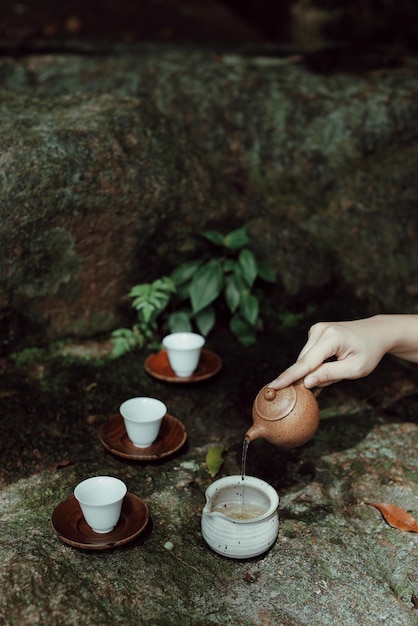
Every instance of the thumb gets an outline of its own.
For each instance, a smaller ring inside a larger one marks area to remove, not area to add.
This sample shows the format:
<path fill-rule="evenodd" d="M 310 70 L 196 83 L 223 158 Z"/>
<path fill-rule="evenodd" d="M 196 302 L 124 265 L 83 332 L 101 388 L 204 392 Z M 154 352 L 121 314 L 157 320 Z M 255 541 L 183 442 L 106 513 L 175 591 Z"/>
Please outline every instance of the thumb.
<path fill-rule="evenodd" d="M 344 361 L 331 360 L 333 361 L 326 361 L 313 371 L 308 374 L 304 379 L 304 384 L 306 388 L 311 389 L 316 386 L 321 386 L 321 387 L 336 383 L 346 378 L 351 378 L 349 369 Z"/>

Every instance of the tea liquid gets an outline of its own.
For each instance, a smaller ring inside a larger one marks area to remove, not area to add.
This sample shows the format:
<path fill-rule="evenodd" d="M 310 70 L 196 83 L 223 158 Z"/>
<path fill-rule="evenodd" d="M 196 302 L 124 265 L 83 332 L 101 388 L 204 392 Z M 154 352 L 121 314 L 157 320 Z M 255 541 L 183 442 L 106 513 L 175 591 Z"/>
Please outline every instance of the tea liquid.
<path fill-rule="evenodd" d="M 259 517 L 265 513 L 266 508 L 261 505 L 253 503 L 246 503 L 242 502 L 233 502 L 220 504 L 213 508 L 212 511 L 220 512 L 231 518 L 241 520 L 254 519 Z"/>

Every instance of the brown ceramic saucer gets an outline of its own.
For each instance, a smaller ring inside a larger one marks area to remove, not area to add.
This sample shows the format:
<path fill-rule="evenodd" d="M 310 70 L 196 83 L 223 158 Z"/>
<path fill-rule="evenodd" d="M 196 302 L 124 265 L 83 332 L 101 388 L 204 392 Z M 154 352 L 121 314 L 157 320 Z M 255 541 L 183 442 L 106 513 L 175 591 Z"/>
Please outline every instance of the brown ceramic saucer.
<path fill-rule="evenodd" d="M 184 425 L 177 419 L 167 414 L 163 419 L 158 436 L 154 443 L 149 448 L 139 448 L 134 445 L 128 437 L 124 423 L 123 418 L 120 414 L 116 414 L 109 419 L 99 430 L 99 437 L 103 445 L 112 453 L 118 456 L 131 460 L 148 461 L 157 460 L 166 457 L 175 453 L 182 447 L 186 440 L 187 436 Z"/>
<path fill-rule="evenodd" d="M 115 528 L 110 533 L 100 534 L 93 531 L 84 520 L 79 504 L 73 495 L 57 506 L 53 512 L 51 520 L 52 526 L 60 539 L 71 546 L 88 550 L 102 550 L 119 547 L 133 540 L 143 532 L 149 520 L 149 513 L 147 505 L 137 496 L 127 493 L 122 504 L 121 516 Z"/>
<path fill-rule="evenodd" d="M 222 366 L 222 362 L 219 356 L 211 351 L 202 349 L 198 366 L 194 372 L 190 377 L 180 377 L 176 376 L 169 363 L 167 351 L 163 350 L 158 353 L 149 355 L 145 362 L 145 369 L 151 375 L 156 378 L 167 382 L 184 383 L 198 382 L 209 378 L 218 373 Z"/>

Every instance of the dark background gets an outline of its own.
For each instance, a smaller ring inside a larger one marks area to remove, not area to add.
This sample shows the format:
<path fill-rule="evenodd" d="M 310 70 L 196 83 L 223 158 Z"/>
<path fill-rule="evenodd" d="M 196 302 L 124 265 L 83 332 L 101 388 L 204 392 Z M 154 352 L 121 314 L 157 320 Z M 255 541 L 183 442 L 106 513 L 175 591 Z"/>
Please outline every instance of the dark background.
<path fill-rule="evenodd" d="M 302 0 L 73 0 L 30 0 L 21 2 L 2 1 L 0 8 L 0 52 L 14 53 L 41 41 L 45 46 L 77 40 L 114 41 L 126 43 L 135 43 L 155 41 L 182 44 L 199 44 L 224 43 L 235 44 L 268 42 L 287 47 L 306 48 L 327 45 L 347 46 L 362 49 L 373 47 L 394 48 L 412 53 L 418 48 L 418 4 L 413 0 Z"/>

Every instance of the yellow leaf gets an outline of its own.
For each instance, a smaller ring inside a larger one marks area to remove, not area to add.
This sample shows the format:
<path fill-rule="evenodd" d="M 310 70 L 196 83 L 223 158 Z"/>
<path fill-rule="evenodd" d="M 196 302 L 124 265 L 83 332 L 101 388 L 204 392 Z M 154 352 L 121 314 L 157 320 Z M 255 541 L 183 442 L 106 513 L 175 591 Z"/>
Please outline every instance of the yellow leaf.
<path fill-rule="evenodd" d="M 227 447 L 222 445 L 211 447 L 206 456 L 206 463 L 210 476 L 213 477 L 218 473 L 223 463 L 223 455 L 228 449 Z"/>

